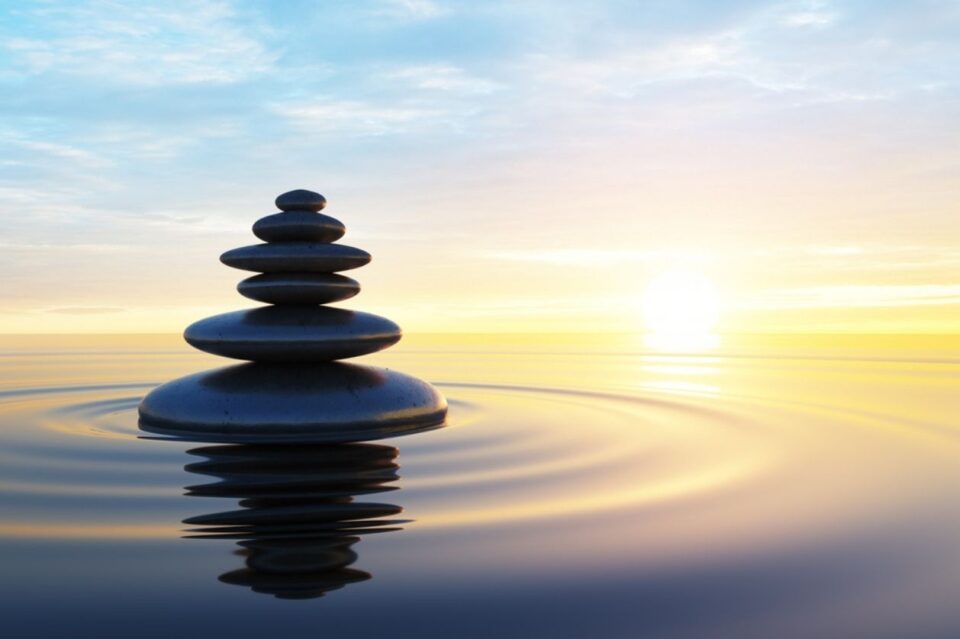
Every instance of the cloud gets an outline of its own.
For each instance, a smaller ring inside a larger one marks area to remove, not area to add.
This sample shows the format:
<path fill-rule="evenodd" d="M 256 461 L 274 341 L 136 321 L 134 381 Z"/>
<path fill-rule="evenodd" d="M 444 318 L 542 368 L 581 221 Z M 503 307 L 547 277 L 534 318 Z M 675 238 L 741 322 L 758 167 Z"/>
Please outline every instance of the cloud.
<path fill-rule="evenodd" d="M 426 107 L 397 105 L 381 105 L 359 101 L 328 99 L 320 99 L 307 102 L 273 105 L 273 111 L 298 126 L 306 128 L 315 133 L 338 133 L 352 135 L 381 135 L 404 132 L 431 125 L 446 118 L 448 114 L 444 109 Z"/>
<path fill-rule="evenodd" d="M 439 63 L 439 64 L 420 65 L 401 68 L 385 74 L 385 78 L 403 80 L 415 88 L 459 93 L 464 94 L 490 94 L 502 87 L 499 83 L 490 80 L 469 75 L 461 68 L 452 65 Z"/>
<path fill-rule="evenodd" d="M 823 27 L 832 24 L 836 19 L 836 15 L 831 13 L 825 12 L 806 11 L 790 14 L 784 17 L 783 24 L 792 27 Z"/>
<path fill-rule="evenodd" d="M 111 314 L 124 312 L 126 309 L 114 307 L 66 307 L 62 308 L 54 308 L 45 310 L 48 313 L 74 315 L 88 315 Z"/>
<path fill-rule="evenodd" d="M 128 253 L 129 254 L 136 253 L 137 249 L 128 243 L 121 240 L 114 244 L 98 243 L 71 243 L 69 239 L 56 238 L 54 241 L 39 243 L 0 241 L 0 250 L 6 253 L 17 253 L 21 254 L 30 253 L 48 253 L 54 251 L 58 253 L 71 252 L 97 254 Z"/>
<path fill-rule="evenodd" d="M 708 259 L 706 255 L 697 251 L 683 250 L 565 249 L 548 250 L 533 249 L 529 250 L 494 251 L 480 254 L 488 259 L 521 262 L 533 262 L 562 265 L 596 266 L 601 267 L 619 264 L 661 262 L 685 263 L 702 262 Z"/>
<path fill-rule="evenodd" d="M 52 157 L 82 164 L 87 167 L 98 168 L 104 168 L 110 166 L 112 162 L 88 150 L 66 144 L 35 140 L 12 140 L 22 148 L 47 154 Z"/>
<path fill-rule="evenodd" d="M 955 246 L 930 242 L 926 245 L 913 244 L 870 243 L 866 244 L 827 244 L 768 247 L 753 250 L 751 254 L 754 258 L 769 259 L 804 271 L 809 275 L 821 271 L 835 275 L 839 272 L 857 271 L 864 274 L 899 273 L 902 278 L 909 272 L 925 272 L 927 277 L 949 278 L 960 266 L 960 251 Z"/>
<path fill-rule="evenodd" d="M 163 225 L 169 224 L 176 225 L 184 225 L 195 226 L 200 225 L 206 222 L 206 217 L 201 215 L 176 215 L 152 212 L 140 213 L 139 217 L 144 220 Z"/>
<path fill-rule="evenodd" d="M 372 15 L 393 18 L 403 18 L 421 20 L 435 18 L 450 13 L 450 8 L 433 0 L 380 0 L 377 4 L 369 13 Z"/>
<path fill-rule="evenodd" d="M 721 20 L 697 28 L 668 30 L 650 33 L 641 39 L 631 32 L 637 26 L 625 20 L 623 25 L 595 18 L 595 27 L 575 41 L 575 46 L 554 46 L 528 51 L 521 61 L 523 74 L 539 93 L 561 90 L 576 98 L 566 100 L 581 105 L 587 96 L 596 110 L 610 109 L 618 101 L 642 101 L 644 105 L 660 102 L 659 112 L 676 112 L 677 106 L 666 101 L 688 99 L 691 107 L 698 105 L 697 119 L 734 112 L 739 115 L 826 103 L 888 101 L 941 82 L 957 85 L 946 70 L 957 64 L 957 46 L 941 37 L 919 36 L 913 32 L 950 33 L 951 15 L 938 16 L 936 11 L 912 12 L 904 4 L 903 13 L 857 12 L 855 7 L 845 6 L 843 12 L 822 2 L 791 2 L 769 6 L 758 6 L 730 21 Z M 698 95 L 697 86 L 717 86 L 725 82 L 730 91 L 727 100 Z"/>
<path fill-rule="evenodd" d="M 903 285 L 889 284 L 868 285 L 862 284 L 845 284 L 843 285 L 774 289 L 759 293 L 740 304 L 740 308 L 786 310 L 791 309 L 846 308 L 885 308 L 931 306 L 960 306 L 960 285 L 952 284 L 907 284 Z"/>
<path fill-rule="evenodd" d="M 207 83 L 232 83 L 269 70 L 275 58 L 257 39 L 252 30 L 241 25 L 235 13 L 227 3 L 212 1 L 157 3 L 116 3 L 109 0 L 97 0 L 75 6 L 41 5 L 28 12 L 19 12 L 17 16 L 35 28 L 26 35 L 7 33 L 2 45 L 16 62 L 21 72 L 30 75 L 52 74 L 96 78 L 115 84 L 138 85 L 161 85 Z"/>
<path fill-rule="evenodd" d="M 818 245 L 806 247 L 806 251 L 810 254 L 816 256 L 855 256 L 862 255 L 867 251 L 864 247 L 853 245 Z"/>
<path fill-rule="evenodd" d="M 782 25 L 791 28 L 824 28 L 837 22 L 839 15 L 830 2 L 823 0 L 804 0 L 800 2 L 787 5 L 780 21 Z"/>

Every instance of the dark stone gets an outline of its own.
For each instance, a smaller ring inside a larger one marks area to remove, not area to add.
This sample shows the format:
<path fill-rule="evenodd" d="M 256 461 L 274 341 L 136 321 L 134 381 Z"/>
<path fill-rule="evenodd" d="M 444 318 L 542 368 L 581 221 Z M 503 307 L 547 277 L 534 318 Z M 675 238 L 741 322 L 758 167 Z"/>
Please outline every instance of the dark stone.
<path fill-rule="evenodd" d="M 273 304 L 324 304 L 347 299 L 356 295 L 361 290 L 358 282 L 345 276 L 332 274 L 298 273 L 257 274 L 238 283 L 237 290 L 244 296 L 262 302 Z"/>
<path fill-rule="evenodd" d="M 260 219 L 253 226 L 253 233 L 259 238 L 267 242 L 293 242 L 298 241 L 328 243 L 333 242 L 343 237 L 346 229 L 342 222 L 332 217 L 319 213 L 307 211 L 290 211 L 270 215 Z"/>
<path fill-rule="evenodd" d="M 279 243 L 252 245 L 229 250 L 220 256 L 221 262 L 234 268 L 264 273 L 310 272 L 328 273 L 358 268 L 370 262 L 370 254 L 360 249 L 340 244 L 324 244 L 300 242 Z"/>
<path fill-rule="evenodd" d="M 327 361 L 364 355 L 389 347 L 401 339 L 401 329 L 390 320 L 372 314 L 336 308 L 316 306 L 269 306 L 216 315 L 196 322 L 186 329 L 184 337 L 191 346 L 203 351 L 232 358 L 266 362 L 310 362 Z"/>
<path fill-rule="evenodd" d="M 275 200 L 276 207 L 284 211 L 304 210 L 318 212 L 326 207 L 326 199 L 320 194 L 309 190 L 301 189 L 297 189 L 279 195 Z"/>
<path fill-rule="evenodd" d="M 147 432 L 188 440 L 222 443 L 336 443 L 377 439 L 419 432 L 442 426 L 446 417 L 447 403 L 430 384 L 404 374 L 385 369 L 336 362 L 321 364 L 243 364 L 194 374 L 171 381 L 151 391 L 140 403 L 140 428 Z"/>

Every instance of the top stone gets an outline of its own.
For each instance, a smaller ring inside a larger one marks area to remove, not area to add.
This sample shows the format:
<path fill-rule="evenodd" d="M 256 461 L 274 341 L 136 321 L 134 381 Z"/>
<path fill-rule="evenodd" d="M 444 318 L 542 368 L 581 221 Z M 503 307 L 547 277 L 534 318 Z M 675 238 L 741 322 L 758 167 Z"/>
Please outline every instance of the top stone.
<path fill-rule="evenodd" d="M 326 206 L 326 200 L 323 195 L 315 192 L 303 189 L 297 189 L 282 194 L 277 197 L 275 201 L 276 206 L 283 211 L 303 211 L 305 210 L 318 212 Z"/>

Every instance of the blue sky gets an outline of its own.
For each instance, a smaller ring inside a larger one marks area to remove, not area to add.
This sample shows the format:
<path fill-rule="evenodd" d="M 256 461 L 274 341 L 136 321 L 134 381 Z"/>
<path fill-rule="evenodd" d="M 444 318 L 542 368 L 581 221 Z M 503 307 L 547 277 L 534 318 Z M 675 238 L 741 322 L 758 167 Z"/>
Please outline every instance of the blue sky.
<path fill-rule="evenodd" d="M 960 3 L 956 2 L 453 2 L 410 0 L 367 2 L 0 2 L 0 210 L 5 228 L 0 263 L 6 286 L 0 331 L 176 330 L 207 312 L 245 305 L 232 288 L 241 275 L 218 264 L 219 252 L 254 240 L 248 229 L 281 191 L 302 186 L 322 191 L 350 231 L 344 241 L 371 250 L 376 261 L 356 274 L 365 290 L 351 306 L 383 312 L 418 330 L 627 328 L 638 321 L 629 310 L 652 272 L 680 263 L 707 271 L 724 293 L 730 329 L 944 330 L 958 328 L 960 160 Z"/>

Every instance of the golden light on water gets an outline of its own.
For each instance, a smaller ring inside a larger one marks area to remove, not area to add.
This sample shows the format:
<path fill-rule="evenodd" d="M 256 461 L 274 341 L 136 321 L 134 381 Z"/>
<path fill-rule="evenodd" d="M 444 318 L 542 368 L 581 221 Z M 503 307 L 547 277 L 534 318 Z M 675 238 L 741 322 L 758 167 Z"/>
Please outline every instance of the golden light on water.
<path fill-rule="evenodd" d="M 660 350 L 676 350 L 689 351 L 706 349 L 717 345 L 718 339 L 715 330 L 720 317 L 721 307 L 719 290 L 711 278 L 701 271 L 677 268 L 663 271 L 654 275 L 647 285 L 642 298 L 642 312 L 646 328 L 645 343 L 652 348 Z"/>

